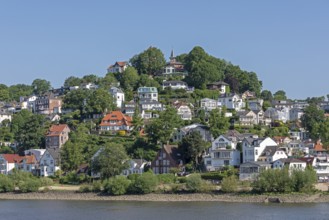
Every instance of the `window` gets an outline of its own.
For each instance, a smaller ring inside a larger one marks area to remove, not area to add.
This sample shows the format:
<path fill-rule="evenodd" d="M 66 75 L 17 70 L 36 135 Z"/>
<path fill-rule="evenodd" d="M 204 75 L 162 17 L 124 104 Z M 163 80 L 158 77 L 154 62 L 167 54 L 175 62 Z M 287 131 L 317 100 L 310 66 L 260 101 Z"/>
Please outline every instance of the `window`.
<path fill-rule="evenodd" d="M 255 153 L 255 155 L 258 155 L 258 150 L 256 148 Z"/>
<path fill-rule="evenodd" d="M 226 166 L 230 165 L 229 160 L 224 160 L 224 165 Z"/>

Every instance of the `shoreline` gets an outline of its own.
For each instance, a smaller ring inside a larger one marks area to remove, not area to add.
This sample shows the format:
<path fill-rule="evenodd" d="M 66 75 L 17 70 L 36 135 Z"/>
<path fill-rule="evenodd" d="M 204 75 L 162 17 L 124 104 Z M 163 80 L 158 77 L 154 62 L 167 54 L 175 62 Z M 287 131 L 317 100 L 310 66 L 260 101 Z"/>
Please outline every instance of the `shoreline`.
<path fill-rule="evenodd" d="M 83 201 L 131 201 L 154 202 L 229 202 L 233 203 L 237 202 L 244 203 L 265 203 L 269 202 L 280 203 L 329 203 L 329 194 L 323 194 L 319 193 L 313 194 L 294 194 L 280 195 L 282 194 L 274 195 L 250 195 L 228 194 L 195 193 L 187 194 L 157 194 L 155 193 L 143 195 L 127 195 L 115 196 L 103 195 L 95 193 L 80 193 L 73 191 L 50 191 L 48 192 L 22 193 L 0 193 L 0 200 L 48 200 Z"/>

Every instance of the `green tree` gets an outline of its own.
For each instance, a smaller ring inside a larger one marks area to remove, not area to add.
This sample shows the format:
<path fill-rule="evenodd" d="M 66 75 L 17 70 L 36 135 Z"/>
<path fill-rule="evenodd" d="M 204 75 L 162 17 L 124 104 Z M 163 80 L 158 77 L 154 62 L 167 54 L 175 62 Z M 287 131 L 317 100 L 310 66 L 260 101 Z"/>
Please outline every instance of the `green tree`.
<path fill-rule="evenodd" d="M 104 147 L 100 150 L 99 154 L 94 159 L 92 163 L 92 168 L 95 173 L 100 173 L 102 179 L 106 179 L 113 176 L 121 174 L 122 171 L 128 167 L 128 156 L 123 146 L 124 145 L 113 143 L 106 143 Z"/>
<path fill-rule="evenodd" d="M 159 83 L 155 80 L 152 77 L 152 76 L 147 75 L 143 74 L 142 76 L 141 74 L 138 84 L 139 87 L 155 87 L 159 89 L 161 87 Z"/>
<path fill-rule="evenodd" d="M 200 163 L 200 159 L 202 159 L 202 153 L 206 150 L 207 146 L 207 144 L 202 138 L 201 134 L 197 131 L 193 131 L 187 135 L 183 138 L 181 143 L 179 146 L 182 152 L 182 155 L 184 155 L 185 162 L 188 163 L 192 161 L 194 161 L 196 167 L 201 164 Z"/>
<path fill-rule="evenodd" d="M 9 101 L 10 99 L 10 95 L 9 90 L 7 86 L 3 84 L 0 84 L 0 101 Z"/>
<path fill-rule="evenodd" d="M 20 101 L 20 97 L 23 96 L 28 96 L 33 94 L 33 87 L 29 85 L 21 84 L 16 84 L 18 85 L 13 85 L 8 88 L 10 96 L 10 100 Z"/>
<path fill-rule="evenodd" d="M 82 82 L 85 83 L 92 83 L 97 84 L 99 79 L 99 77 L 93 74 L 89 74 L 91 75 L 86 75 L 82 77 Z"/>
<path fill-rule="evenodd" d="M 271 92 L 272 91 L 267 90 L 263 90 L 261 93 L 260 97 L 265 101 L 267 101 L 271 102 L 273 100 L 273 96 Z"/>
<path fill-rule="evenodd" d="M 230 193 L 236 192 L 238 188 L 238 180 L 236 176 L 234 175 L 230 175 L 232 176 L 224 177 L 221 184 L 221 189 L 223 192 Z"/>
<path fill-rule="evenodd" d="M 210 112 L 209 122 L 210 128 L 211 134 L 212 132 L 213 137 L 217 137 L 221 134 L 222 134 L 226 133 L 229 128 L 230 124 L 229 122 L 229 118 L 225 117 L 226 109 L 224 108 L 222 108 L 222 110 L 215 109 Z"/>
<path fill-rule="evenodd" d="M 170 138 L 175 128 L 179 127 L 183 122 L 182 120 L 177 113 L 177 110 L 171 107 L 166 107 L 168 108 L 164 111 L 160 112 L 160 116 L 156 119 L 146 126 L 146 132 L 148 135 L 149 140 L 154 144 L 158 144 L 159 142 L 164 143 L 166 143 Z"/>
<path fill-rule="evenodd" d="M 113 195 L 125 195 L 131 183 L 131 181 L 124 176 L 115 176 L 106 181 L 104 185 L 104 192 Z"/>
<path fill-rule="evenodd" d="M 93 91 L 86 101 L 86 109 L 87 113 L 91 114 L 92 113 L 104 113 L 112 110 L 115 108 L 114 105 L 113 97 L 111 96 L 109 92 L 103 89 L 98 89 Z"/>
<path fill-rule="evenodd" d="M 100 88 L 106 89 L 110 89 L 111 87 L 112 86 L 117 85 L 118 81 L 113 73 L 109 73 L 104 77 L 99 79 L 99 84 Z"/>
<path fill-rule="evenodd" d="M 224 79 L 224 68 L 225 64 L 223 61 L 213 57 L 209 55 L 205 52 L 203 48 L 198 46 L 193 48 L 190 52 L 185 58 L 186 63 L 185 67 L 189 73 L 186 79 L 186 81 L 189 85 L 199 89 L 204 89 L 207 83 L 222 80 Z"/>
<path fill-rule="evenodd" d="M 91 90 L 87 90 L 79 89 L 78 90 L 74 90 L 67 93 L 64 98 L 63 101 L 63 108 L 66 109 L 79 110 L 80 112 L 80 114 L 84 114 L 86 112 L 85 107 L 86 109 L 86 104 L 87 98 L 88 100 L 91 95 L 92 91 Z"/>
<path fill-rule="evenodd" d="M 163 54 L 161 50 L 155 47 L 149 47 L 148 49 L 130 59 L 130 64 L 131 62 L 132 66 L 136 68 L 139 74 L 145 74 L 152 75 L 156 73 L 161 70 L 164 66 L 166 62 Z"/>
<path fill-rule="evenodd" d="M 32 83 L 33 90 L 34 94 L 39 95 L 43 94 L 51 89 L 51 85 L 49 81 L 42 79 L 35 79 Z"/>
<path fill-rule="evenodd" d="M 132 193 L 139 194 L 147 194 L 155 191 L 156 187 L 158 183 L 157 177 L 152 173 L 150 172 L 146 172 L 142 174 L 137 176 L 135 180 L 132 181 L 131 186 L 129 191 Z"/>
<path fill-rule="evenodd" d="M 67 87 L 80 86 L 82 82 L 82 79 L 79 78 L 74 76 L 71 76 L 67 78 L 64 82 L 64 87 Z"/>
<path fill-rule="evenodd" d="M 318 139 L 320 136 L 321 130 L 320 132 L 320 127 L 322 123 L 323 123 L 325 119 L 324 115 L 324 111 L 319 108 L 316 104 L 312 103 L 304 109 L 304 113 L 301 119 L 303 127 L 307 129 L 308 132 L 309 130 L 310 137 L 313 139 Z"/>
<path fill-rule="evenodd" d="M 26 120 L 22 126 L 15 133 L 15 139 L 18 143 L 18 152 L 23 154 L 24 150 L 27 150 L 33 148 L 44 148 L 45 140 L 45 129 L 43 126 L 45 122 L 45 117 L 42 115 L 38 115 L 34 114 Z"/>
<path fill-rule="evenodd" d="M 123 73 L 121 74 L 120 72 L 120 76 L 121 76 L 119 80 L 120 82 L 120 86 L 125 90 L 133 91 L 137 89 L 138 81 L 139 83 L 140 78 L 138 74 L 136 69 L 133 67 L 127 67 Z"/>
<path fill-rule="evenodd" d="M 277 90 L 279 91 L 275 92 L 273 96 L 275 97 L 272 97 L 276 100 L 287 100 L 287 97 L 285 91 L 281 90 Z"/>
<path fill-rule="evenodd" d="M 199 174 L 191 174 L 191 175 L 187 177 L 186 182 L 186 187 L 189 191 L 194 192 L 200 192 L 202 188 L 202 184 L 203 182 L 201 178 L 201 175 Z"/>

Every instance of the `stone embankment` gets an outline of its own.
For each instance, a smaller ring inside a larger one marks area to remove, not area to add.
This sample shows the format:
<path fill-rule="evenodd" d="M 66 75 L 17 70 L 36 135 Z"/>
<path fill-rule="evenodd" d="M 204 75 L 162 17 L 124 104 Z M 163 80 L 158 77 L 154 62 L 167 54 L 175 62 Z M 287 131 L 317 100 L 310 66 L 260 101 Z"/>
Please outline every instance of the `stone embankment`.
<path fill-rule="evenodd" d="M 0 193 L 0 199 L 21 200 L 68 200 L 91 201 L 144 201 L 167 202 L 188 202 L 190 201 L 229 202 L 261 203 L 266 202 L 278 201 L 282 203 L 308 203 L 329 202 L 329 194 L 321 194 L 321 193 L 309 195 L 305 194 L 277 195 L 255 195 L 233 194 L 209 194 L 205 193 L 183 194 L 158 194 L 136 195 L 111 196 L 92 193 L 79 193 L 71 191 L 48 191 L 50 192 L 26 193 Z"/>

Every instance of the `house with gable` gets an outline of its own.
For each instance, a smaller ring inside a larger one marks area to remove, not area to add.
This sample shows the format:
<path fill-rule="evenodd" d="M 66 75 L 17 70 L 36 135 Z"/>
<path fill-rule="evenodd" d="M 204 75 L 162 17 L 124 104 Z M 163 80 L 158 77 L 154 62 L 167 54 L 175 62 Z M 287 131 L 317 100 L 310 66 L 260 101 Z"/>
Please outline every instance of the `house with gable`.
<path fill-rule="evenodd" d="M 128 62 L 124 61 L 118 62 L 118 61 L 114 64 L 109 66 L 107 70 L 107 73 L 121 73 L 129 66 Z"/>
<path fill-rule="evenodd" d="M 252 181 L 256 180 L 260 173 L 265 170 L 271 169 L 271 164 L 267 162 L 253 162 L 249 161 L 251 162 L 247 162 L 240 165 L 239 172 L 239 180 L 244 181 Z"/>
<path fill-rule="evenodd" d="M 280 148 L 277 146 L 266 146 L 265 148 L 259 157 L 258 160 L 259 161 L 267 162 L 272 163 L 272 162 L 280 159 L 284 159 L 288 158 L 287 154 L 285 152 L 282 148 Z"/>
<path fill-rule="evenodd" d="M 232 93 L 230 94 L 221 94 L 218 98 L 218 104 L 220 107 L 224 107 L 224 106 L 228 109 L 233 109 L 237 111 L 238 111 L 242 110 L 245 106 L 245 103 L 241 97 L 237 94 Z"/>
<path fill-rule="evenodd" d="M 204 162 L 207 170 L 210 171 L 218 170 L 224 167 L 225 166 L 239 166 L 240 164 L 240 153 L 241 152 L 236 149 L 238 143 L 236 139 L 223 135 L 221 135 L 218 137 L 213 141 L 210 149 L 208 155 L 204 156 Z"/>
<path fill-rule="evenodd" d="M 158 152 L 155 158 L 151 163 L 151 168 L 154 173 L 157 174 L 169 173 L 172 168 L 177 168 L 181 170 L 182 171 L 184 171 L 184 168 L 183 157 L 177 145 L 171 145 L 165 144 Z"/>
<path fill-rule="evenodd" d="M 242 149 L 243 159 L 243 163 L 250 162 L 256 162 L 264 150 L 267 146 L 277 146 L 277 143 L 272 139 L 268 137 L 266 138 L 245 138 L 242 142 Z"/>
<path fill-rule="evenodd" d="M 262 110 L 248 110 L 244 111 L 238 111 L 237 114 L 239 118 L 239 124 L 243 126 L 251 126 L 261 124 L 263 124 L 264 119 L 264 115 Z"/>
<path fill-rule="evenodd" d="M 141 103 L 145 101 L 149 101 L 153 100 L 158 101 L 158 91 L 156 87 L 139 87 L 137 91 L 138 99 L 139 97 L 139 102 Z"/>
<path fill-rule="evenodd" d="M 226 92 L 226 88 L 230 85 L 222 81 L 219 81 L 217 82 L 207 84 L 207 89 L 212 90 L 218 90 L 219 92 L 219 94 L 225 94 Z"/>
<path fill-rule="evenodd" d="M 26 172 L 29 172 L 35 175 L 37 174 L 36 171 L 38 167 L 38 162 L 35 156 L 33 155 L 26 155 L 24 156 L 23 156 L 19 166 L 19 169 Z"/>
<path fill-rule="evenodd" d="M 181 118 L 183 120 L 192 120 L 192 111 L 188 104 L 187 104 L 180 102 L 176 102 L 175 104 L 174 102 L 174 107 L 177 111 L 177 113 Z"/>
<path fill-rule="evenodd" d="M 130 132 L 132 129 L 132 118 L 129 116 L 123 114 L 122 112 L 118 111 L 113 111 L 109 113 L 102 119 L 102 120 L 100 124 L 100 131 L 110 131 L 114 133 L 118 132 L 119 131 L 123 131 Z"/>
<path fill-rule="evenodd" d="M 200 108 L 205 110 L 206 111 L 211 111 L 211 110 L 219 108 L 218 104 L 216 100 L 207 98 L 204 98 L 200 100 Z"/>
<path fill-rule="evenodd" d="M 130 175 L 131 174 L 142 174 L 149 163 L 146 160 L 142 159 L 130 159 L 128 165 L 129 163 L 129 168 L 126 169 L 122 171 L 122 174 L 126 176 Z"/>
<path fill-rule="evenodd" d="M 0 174 L 5 174 L 5 175 L 9 174 L 14 170 L 12 169 L 18 168 L 18 166 L 23 158 L 17 154 L 0 154 Z"/>
<path fill-rule="evenodd" d="M 125 100 L 125 95 L 123 91 L 119 88 L 112 86 L 109 91 L 113 98 L 114 98 L 116 105 L 118 108 L 122 108 L 123 106 L 123 104 Z"/>
<path fill-rule="evenodd" d="M 195 131 L 200 133 L 204 141 L 211 142 L 212 140 L 212 136 L 210 130 L 210 129 L 208 126 L 196 123 L 195 124 L 189 125 L 175 130 L 172 136 L 173 143 L 174 142 L 180 142 L 184 137 L 190 133 Z"/>
<path fill-rule="evenodd" d="M 284 167 L 288 167 L 289 171 L 298 170 L 302 170 L 302 171 L 306 169 L 307 163 L 305 161 L 294 158 L 281 158 L 283 159 L 279 159 L 273 162 L 273 168 L 276 169 L 283 169 Z"/>
<path fill-rule="evenodd" d="M 254 111 L 258 111 L 262 110 L 262 108 L 264 100 L 262 99 L 250 99 L 246 101 L 248 103 L 248 107 L 249 109 Z"/>
<path fill-rule="evenodd" d="M 70 129 L 68 125 L 66 124 L 59 124 L 57 125 L 53 125 L 50 127 L 46 136 L 46 147 L 47 149 L 51 148 L 54 149 L 58 149 L 60 148 L 68 141 L 69 137 Z"/>
<path fill-rule="evenodd" d="M 35 100 L 34 105 L 34 110 L 33 108 L 34 113 L 47 115 L 61 113 L 62 109 L 62 100 L 59 98 L 50 93 L 46 93 L 48 94 L 38 96 Z"/>
<path fill-rule="evenodd" d="M 182 81 L 163 81 L 162 86 L 163 89 L 167 88 L 171 88 L 173 90 L 180 89 L 184 89 L 185 91 L 188 87 L 188 84 L 186 82 Z"/>
<path fill-rule="evenodd" d="M 180 76 L 183 78 L 188 75 L 188 73 L 185 69 L 183 63 L 180 62 L 176 60 L 173 49 L 171 52 L 171 56 L 169 58 L 170 60 L 166 64 L 162 71 L 161 70 L 160 75 L 168 77 L 173 76 Z"/>
<path fill-rule="evenodd" d="M 39 168 L 40 176 L 46 176 L 44 177 L 50 176 L 54 176 L 56 171 L 60 169 L 60 149 L 58 148 L 54 148 L 56 149 L 48 148 L 41 157 L 39 163 Z"/>

